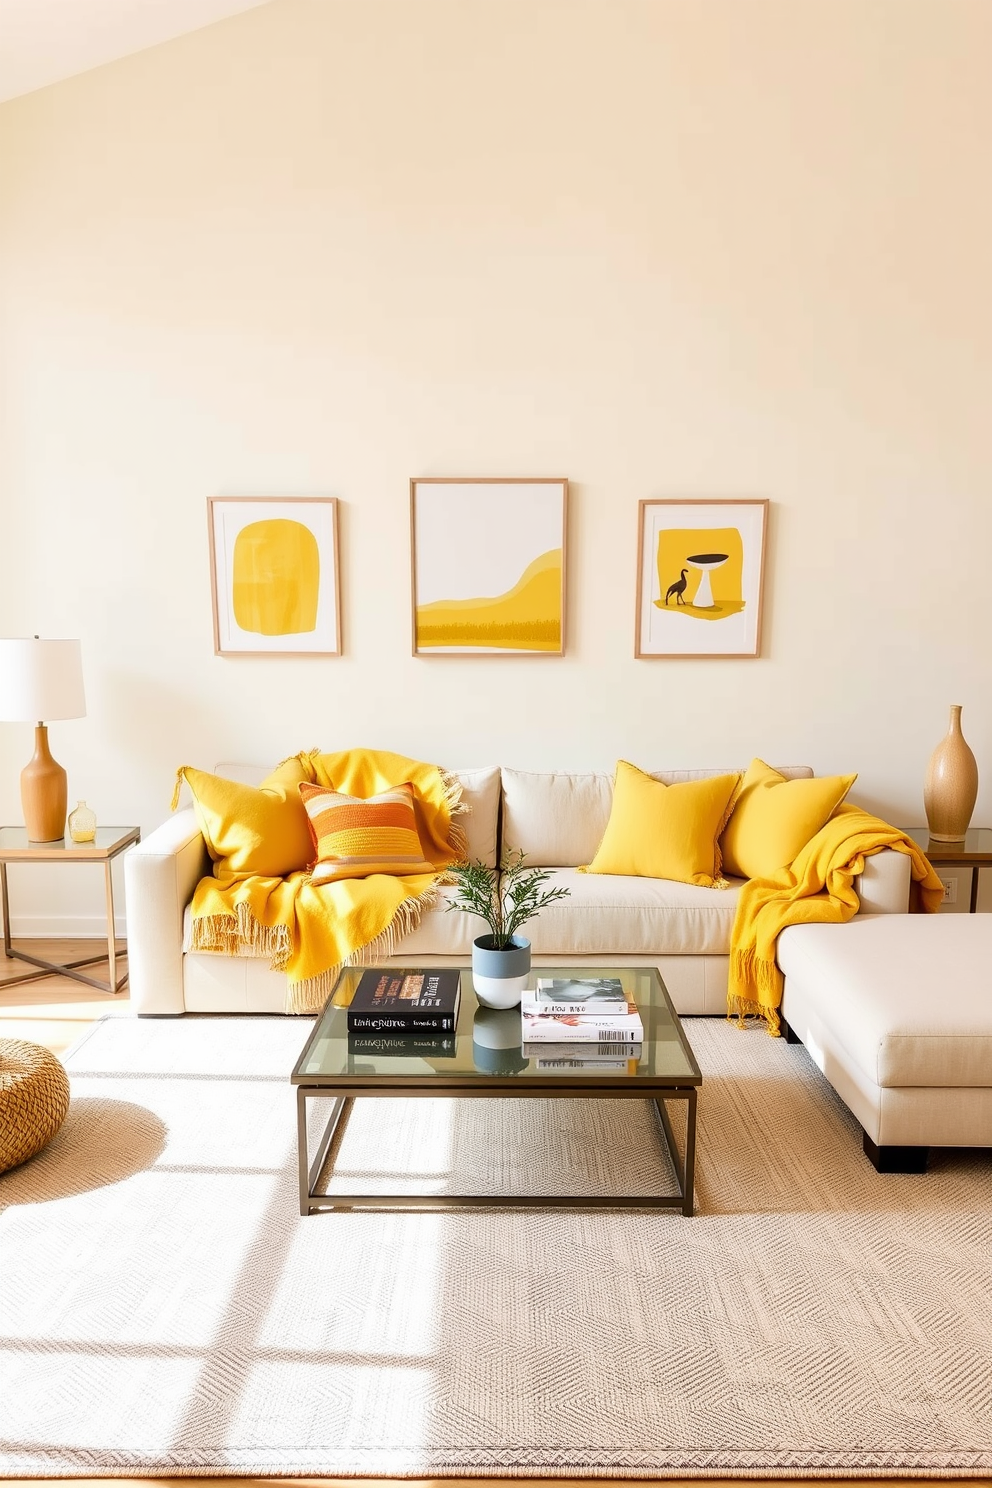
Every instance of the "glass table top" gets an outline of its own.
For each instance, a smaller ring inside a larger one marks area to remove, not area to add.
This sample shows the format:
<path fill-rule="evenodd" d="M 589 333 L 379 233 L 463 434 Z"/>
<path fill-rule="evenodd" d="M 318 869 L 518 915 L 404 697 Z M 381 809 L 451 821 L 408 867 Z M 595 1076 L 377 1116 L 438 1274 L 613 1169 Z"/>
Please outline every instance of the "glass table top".
<path fill-rule="evenodd" d="M 657 968 L 570 967 L 534 968 L 533 976 L 551 973 L 566 978 L 616 976 L 638 1008 L 644 1028 L 644 1041 L 636 1046 L 640 1057 L 629 1058 L 596 1044 L 522 1045 L 520 1007 L 497 1011 L 480 1006 L 475 996 L 470 965 L 463 965 L 461 971 L 461 1001 L 455 1033 L 394 1036 L 347 1032 L 347 1009 L 365 967 L 346 968 L 316 1024 L 293 1073 L 292 1083 L 318 1087 L 325 1082 L 338 1089 L 385 1084 L 401 1088 L 428 1082 L 465 1089 L 496 1083 L 509 1089 L 539 1082 L 546 1087 L 607 1082 L 648 1089 L 701 1084 L 699 1068 Z"/>
<path fill-rule="evenodd" d="M 992 828 L 969 827 L 963 840 L 952 842 L 939 841 L 931 838 L 928 827 L 914 827 L 903 829 L 923 850 L 931 860 L 950 863 L 955 859 L 986 859 L 992 862 Z"/>
<path fill-rule="evenodd" d="M 85 843 L 75 843 L 68 834 L 62 839 L 42 843 L 31 841 L 24 825 L 2 825 L 0 829 L 0 853 L 11 860 L 17 857 L 32 858 L 46 858 L 57 861 L 61 858 L 78 857 L 105 857 L 113 850 L 139 840 L 140 834 L 136 826 L 98 826 L 95 839 Z"/>

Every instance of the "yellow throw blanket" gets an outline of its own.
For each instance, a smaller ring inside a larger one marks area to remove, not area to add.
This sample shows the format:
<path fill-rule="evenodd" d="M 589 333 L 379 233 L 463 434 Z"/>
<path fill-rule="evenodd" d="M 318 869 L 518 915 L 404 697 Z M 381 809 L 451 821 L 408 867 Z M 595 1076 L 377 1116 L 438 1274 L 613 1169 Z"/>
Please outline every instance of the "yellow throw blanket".
<path fill-rule="evenodd" d="M 741 1019 L 754 1014 L 765 1018 L 770 1035 L 780 1035 L 779 1014 L 784 978 L 776 963 L 777 936 L 788 926 L 807 923 L 843 923 L 854 917 L 860 905 L 852 880 L 863 870 L 865 858 L 888 847 L 909 855 L 916 899 L 923 911 L 935 911 L 942 900 L 944 886 L 919 846 L 899 830 L 860 808 L 844 804 L 797 856 L 793 864 L 764 879 L 748 880 L 741 889 L 732 930 L 727 1011 Z"/>
<path fill-rule="evenodd" d="M 417 827 L 426 860 L 435 865 L 436 873 L 396 877 L 378 874 L 313 887 L 303 870 L 279 879 L 249 875 L 219 880 L 213 876 L 199 881 L 192 902 L 192 950 L 271 958 L 272 969 L 287 971 L 288 981 L 287 1013 L 317 1012 L 329 996 L 341 966 L 361 960 L 374 961 L 391 953 L 395 940 L 417 926 L 424 911 L 434 903 L 444 868 L 466 854 L 464 833 L 454 820 L 461 812 L 459 783 L 436 767 L 385 751 L 353 750 L 332 754 L 302 753 L 283 765 L 299 764 L 299 779 L 364 799 L 409 780 L 414 786 Z"/>

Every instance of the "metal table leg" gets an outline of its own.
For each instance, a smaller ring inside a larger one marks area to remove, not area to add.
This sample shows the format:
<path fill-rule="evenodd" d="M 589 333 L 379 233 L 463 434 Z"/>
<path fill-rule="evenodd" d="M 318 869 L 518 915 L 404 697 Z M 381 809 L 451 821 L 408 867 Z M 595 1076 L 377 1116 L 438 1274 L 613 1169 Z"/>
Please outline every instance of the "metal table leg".
<path fill-rule="evenodd" d="M 10 978 L 4 978 L 2 985 L 13 986 L 57 975 L 64 976 L 101 991 L 118 994 L 128 981 L 128 971 L 124 971 L 118 980 L 112 876 L 112 859 L 105 862 L 105 884 L 107 915 L 107 952 L 80 958 L 67 963 L 56 963 L 14 948 L 11 940 L 7 864 L 0 861 L 0 896 L 2 911 L 4 953 L 6 958 L 19 960 L 40 969 Z M 82 972 L 77 968 L 96 964 L 106 959 L 109 963 L 109 977 L 106 982 Z M 120 954 L 126 954 L 125 947 Z"/>

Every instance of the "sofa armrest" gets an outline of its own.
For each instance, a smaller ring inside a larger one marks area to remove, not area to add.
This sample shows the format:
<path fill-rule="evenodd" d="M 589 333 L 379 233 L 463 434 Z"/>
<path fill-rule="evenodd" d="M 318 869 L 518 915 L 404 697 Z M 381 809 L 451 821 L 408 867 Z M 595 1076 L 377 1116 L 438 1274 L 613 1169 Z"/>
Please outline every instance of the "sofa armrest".
<path fill-rule="evenodd" d="M 860 899 L 859 914 L 896 913 L 907 913 L 909 909 L 911 874 L 911 861 L 908 854 L 886 848 L 865 859 L 864 871 L 854 879 L 854 888 Z"/>
<path fill-rule="evenodd" d="M 124 858 L 127 911 L 130 1000 L 134 1011 L 139 1015 L 176 1015 L 185 1012 L 183 985 L 183 915 L 198 880 L 210 872 L 211 864 L 193 807 L 178 812 L 138 844 Z"/>

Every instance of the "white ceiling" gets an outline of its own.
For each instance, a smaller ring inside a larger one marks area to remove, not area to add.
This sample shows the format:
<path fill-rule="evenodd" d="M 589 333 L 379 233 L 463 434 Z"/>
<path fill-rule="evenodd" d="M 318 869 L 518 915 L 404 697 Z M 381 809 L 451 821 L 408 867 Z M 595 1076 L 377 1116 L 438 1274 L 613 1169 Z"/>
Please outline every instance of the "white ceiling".
<path fill-rule="evenodd" d="M 268 0 L 0 0 L 0 101 L 4 101 L 263 4 Z"/>

